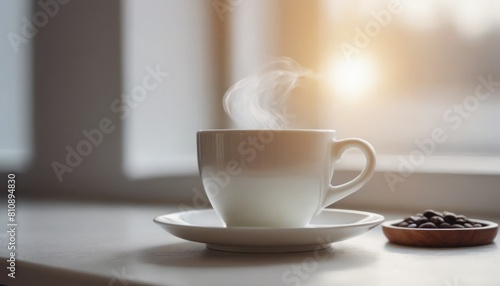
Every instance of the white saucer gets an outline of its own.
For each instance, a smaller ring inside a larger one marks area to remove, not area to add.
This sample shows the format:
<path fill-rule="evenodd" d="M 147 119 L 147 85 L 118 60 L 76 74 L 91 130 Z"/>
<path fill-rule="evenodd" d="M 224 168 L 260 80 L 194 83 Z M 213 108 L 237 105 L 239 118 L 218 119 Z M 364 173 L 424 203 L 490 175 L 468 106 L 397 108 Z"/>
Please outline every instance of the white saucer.
<path fill-rule="evenodd" d="M 352 238 L 368 231 L 383 221 L 384 217 L 378 214 L 352 210 L 326 209 L 313 219 L 309 225 L 303 228 L 277 228 L 255 227 L 236 227 L 226 228 L 213 209 L 195 210 L 162 215 L 157 217 L 153 220 L 171 234 L 183 239 L 206 244 L 208 248 L 216 250 L 235 252 L 268 253 L 311 251 L 327 248 L 332 243 Z"/>

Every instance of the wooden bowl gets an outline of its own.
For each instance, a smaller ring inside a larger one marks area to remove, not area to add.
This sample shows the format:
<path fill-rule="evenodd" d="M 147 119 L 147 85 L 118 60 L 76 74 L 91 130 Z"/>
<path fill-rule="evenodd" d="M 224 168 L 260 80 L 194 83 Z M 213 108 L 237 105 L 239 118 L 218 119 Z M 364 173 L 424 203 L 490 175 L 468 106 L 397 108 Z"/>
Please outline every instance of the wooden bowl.
<path fill-rule="evenodd" d="M 472 228 L 446 229 L 409 228 L 394 226 L 404 220 L 399 219 L 385 222 L 382 224 L 383 232 L 390 242 L 407 246 L 428 247 L 458 247 L 483 245 L 492 243 L 497 234 L 498 228 L 498 224 L 490 221 L 475 219 L 469 219 L 487 226 Z"/>

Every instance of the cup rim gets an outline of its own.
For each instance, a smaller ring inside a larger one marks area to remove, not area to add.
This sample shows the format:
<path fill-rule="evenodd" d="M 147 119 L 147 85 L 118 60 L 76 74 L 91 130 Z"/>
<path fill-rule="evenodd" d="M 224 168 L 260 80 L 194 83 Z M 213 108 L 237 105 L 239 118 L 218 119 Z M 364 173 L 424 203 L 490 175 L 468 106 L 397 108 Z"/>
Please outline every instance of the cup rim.
<path fill-rule="evenodd" d="M 272 131 L 270 132 L 290 133 L 294 133 L 298 132 L 305 133 L 303 132 L 312 133 L 335 133 L 336 131 L 332 129 L 201 129 L 203 130 L 198 130 L 197 134 L 206 133 L 223 133 L 228 132 L 226 133 L 245 132 L 267 132 Z"/>

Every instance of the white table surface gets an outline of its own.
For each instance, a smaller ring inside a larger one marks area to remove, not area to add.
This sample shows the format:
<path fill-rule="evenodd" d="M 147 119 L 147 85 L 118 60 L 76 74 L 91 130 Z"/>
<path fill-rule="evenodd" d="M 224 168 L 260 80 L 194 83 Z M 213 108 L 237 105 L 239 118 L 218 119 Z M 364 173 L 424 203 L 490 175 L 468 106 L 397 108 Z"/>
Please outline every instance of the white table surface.
<path fill-rule="evenodd" d="M 448 249 L 429 249 L 405 247 L 388 243 L 379 226 L 366 234 L 349 240 L 333 244 L 330 249 L 319 252 L 280 254 L 245 254 L 220 252 L 206 249 L 204 245 L 179 239 L 164 231 L 152 221 L 155 216 L 176 211 L 177 207 L 167 207 L 140 205 L 112 205 L 100 203 L 36 202 L 20 201 L 17 207 L 18 222 L 16 279 L 8 278 L 4 267 L 0 279 L 0 283 L 8 285 L 112 285 L 118 286 L 139 285 L 440 285 L 444 286 L 489 285 L 500 285 L 500 252 L 497 246 L 499 238 L 491 245 L 476 247 Z M 0 254 L 4 266 L 7 257 L 6 236 L 2 235 Z M 381 213 L 388 219 L 398 218 L 405 215 Z"/>

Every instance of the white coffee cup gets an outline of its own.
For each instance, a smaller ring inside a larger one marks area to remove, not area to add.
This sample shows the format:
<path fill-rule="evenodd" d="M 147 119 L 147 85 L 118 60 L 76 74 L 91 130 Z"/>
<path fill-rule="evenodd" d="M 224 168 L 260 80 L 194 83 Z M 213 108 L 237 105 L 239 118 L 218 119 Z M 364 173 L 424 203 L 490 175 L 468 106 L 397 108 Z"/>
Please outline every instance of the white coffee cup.
<path fill-rule="evenodd" d="M 355 192 L 368 182 L 375 170 L 375 151 L 369 143 L 360 139 L 335 140 L 335 130 L 224 130 L 204 130 L 197 133 L 198 160 L 199 170 L 206 193 L 215 211 L 227 227 L 305 227 L 314 216 L 327 206 Z M 351 148 L 356 148 L 362 151 L 366 157 L 366 166 L 358 176 L 349 182 L 336 186 L 331 185 L 335 163 L 341 156 L 344 151 Z"/>

